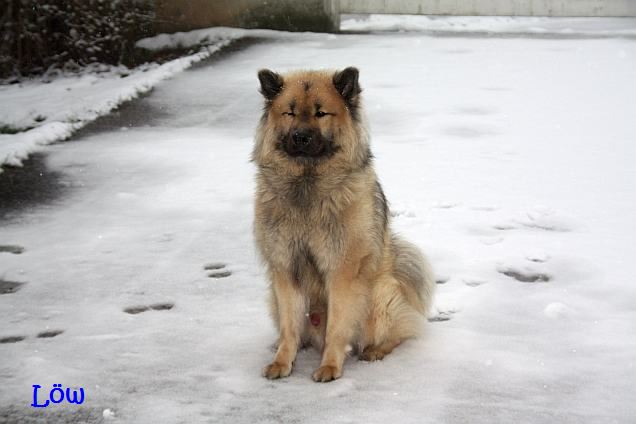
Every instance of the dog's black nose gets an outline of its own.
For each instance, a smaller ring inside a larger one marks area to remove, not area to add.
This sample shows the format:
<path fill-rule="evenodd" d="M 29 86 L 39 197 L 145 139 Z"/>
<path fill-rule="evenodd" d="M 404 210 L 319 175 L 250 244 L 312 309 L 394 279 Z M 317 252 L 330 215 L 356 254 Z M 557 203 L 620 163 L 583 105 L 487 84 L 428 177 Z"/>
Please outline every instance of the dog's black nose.
<path fill-rule="evenodd" d="M 302 151 L 306 150 L 311 144 L 312 140 L 312 136 L 310 132 L 302 131 L 295 131 L 292 135 L 292 140 L 296 149 Z"/>

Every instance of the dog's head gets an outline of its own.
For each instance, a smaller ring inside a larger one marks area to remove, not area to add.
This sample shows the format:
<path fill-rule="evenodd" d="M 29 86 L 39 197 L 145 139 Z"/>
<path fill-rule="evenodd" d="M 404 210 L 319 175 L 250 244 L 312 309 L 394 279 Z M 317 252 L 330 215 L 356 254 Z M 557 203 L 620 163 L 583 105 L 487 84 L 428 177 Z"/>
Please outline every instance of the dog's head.
<path fill-rule="evenodd" d="M 321 71 L 300 71 L 282 75 L 266 69 L 259 71 L 260 91 L 265 101 L 264 113 L 260 124 L 254 158 L 259 163 L 275 164 L 289 166 L 316 166 L 331 161 L 348 162 L 353 166 L 361 148 L 364 156 L 368 150 L 364 127 L 361 123 L 360 97 L 361 89 L 358 82 L 359 71 L 351 66 L 343 70 L 335 72 Z"/>

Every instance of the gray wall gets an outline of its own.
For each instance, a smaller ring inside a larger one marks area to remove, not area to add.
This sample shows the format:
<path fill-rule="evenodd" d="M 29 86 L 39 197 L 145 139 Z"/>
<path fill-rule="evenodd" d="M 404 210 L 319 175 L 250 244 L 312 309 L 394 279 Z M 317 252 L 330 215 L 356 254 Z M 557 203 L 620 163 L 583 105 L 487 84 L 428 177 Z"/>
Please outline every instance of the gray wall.
<path fill-rule="evenodd" d="M 340 0 L 340 13 L 367 14 L 374 13 L 389 14 L 460 15 L 503 16 L 560 16 L 565 17 L 588 16 L 609 17 L 636 16 L 636 0 Z"/>

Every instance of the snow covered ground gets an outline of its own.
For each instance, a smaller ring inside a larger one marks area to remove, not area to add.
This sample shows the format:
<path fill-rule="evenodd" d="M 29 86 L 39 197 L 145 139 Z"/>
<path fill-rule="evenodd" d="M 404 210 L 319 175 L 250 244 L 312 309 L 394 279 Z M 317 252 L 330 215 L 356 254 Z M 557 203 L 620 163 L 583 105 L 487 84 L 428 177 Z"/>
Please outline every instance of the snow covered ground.
<path fill-rule="evenodd" d="M 632 423 L 636 417 L 634 394 L 636 344 L 633 272 L 636 201 L 636 119 L 636 41 L 627 38 L 589 39 L 438 37 L 411 32 L 367 35 L 299 35 L 267 38 L 208 66 L 200 65 L 166 81 L 115 117 L 64 142 L 45 147 L 45 166 L 65 189 L 55 201 L 4 216 L 0 232 L 0 252 L 0 294 L 0 312 L 0 421 L 119 422 L 126 423 L 269 422 L 540 423 Z M 316 351 L 301 351 L 291 378 L 271 382 L 260 377 L 260 368 L 269 362 L 275 334 L 265 307 L 266 280 L 254 252 L 251 232 L 254 167 L 248 161 L 261 104 L 256 76 L 258 68 L 341 67 L 358 65 L 372 131 L 377 170 L 391 204 L 394 228 L 428 252 L 439 279 L 436 312 L 422 338 L 406 343 L 381 362 L 368 364 L 349 358 L 343 378 L 330 384 L 315 384 L 309 376 L 320 360 Z M 54 383 L 86 389 L 85 404 L 31 409 L 33 383 L 50 389 Z M 140 112 L 132 128 L 125 118 Z"/>
<path fill-rule="evenodd" d="M 67 138 L 80 128 L 99 117 L 107 114 L 124 102 L 131 100 L 149 91 L 159 82 L 176 74 L 196 63 L 207 58 L 234 39 L 240 37 L 240 32 L 230 31 L 216 31 L 215 37 L 208 37 L 205 48 L 199 52 L 170 61 L 161 65 L 150 63 L 131 69 L 122 66 L 110 67 L 104 65 L 90 68 L 81 74 L 61 77 L 48 80 L 41 78 L 26 80 L 18 84 L 0 86 L 0 127 L 5 128 L 0 133 L 0 174 L 4 165 L 19 166 L 30 154 L 40 151 L 44 145 Z M 156 50 L 153 45 L 149 43 L 148 50 Z"/>

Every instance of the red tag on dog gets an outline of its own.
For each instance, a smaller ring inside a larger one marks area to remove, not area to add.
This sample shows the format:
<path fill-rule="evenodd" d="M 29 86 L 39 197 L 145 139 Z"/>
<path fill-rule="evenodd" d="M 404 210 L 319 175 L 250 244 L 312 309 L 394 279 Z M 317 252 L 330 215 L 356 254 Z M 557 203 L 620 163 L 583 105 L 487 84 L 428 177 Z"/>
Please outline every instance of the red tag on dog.
<path fill-rule="evenodd" d="M 320 314 L 318 313 L 311 313 L 309 316 L 310 321 L 313 326 L 319 326 L 320 324 Z"/>

